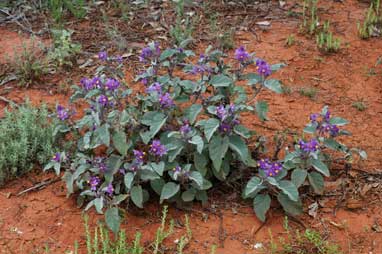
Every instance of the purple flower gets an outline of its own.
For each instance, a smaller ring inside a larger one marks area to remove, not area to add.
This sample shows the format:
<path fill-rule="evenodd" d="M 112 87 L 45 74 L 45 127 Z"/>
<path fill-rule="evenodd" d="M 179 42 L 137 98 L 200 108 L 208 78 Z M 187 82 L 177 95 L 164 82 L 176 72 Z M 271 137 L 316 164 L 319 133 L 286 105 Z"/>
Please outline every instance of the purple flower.
<path fill-rule="evenodd" d="M 98 54 L 98 58 L 102 61 L 106 61 L 108 57 L 107 52 L 105 51 L 100 51 Z"/>
<path fill-rule="evenodd" d="M 154 83 L 147 88 L 146 91 L 147 93 L 154 92 L 161 93 L 162 91 L 162 85 L 158 82 L 156 82 Z"/>
<path fill-rule="evenodd" d="M 316 152 L 319 148 L 320 147 L 318 141 L 315 139 L 311 139 L 310 141 L 306 142 L 305 142 L 302 140 L 301 139 L 298 143 L 299 147 L 303 152 L 308 153 L 312 152 Z"/>
<path fill-rule="evenodd" d="M 116 61 L 120 64 L 123 63 L 123 57 L 119 55 L 116 57 Z"/>
<path fill-rule="evenodd" d="M 164 93 L 166 94 L 161 94 L 159 98 L 159 102 L 162 108 L 168 108 L 174 106 L 174 103 L 169 93 Z"/>
<path fill-rule="evenodd" d="M 90 179 L 89 183 L 91 188 L 91 191 L 96 191 L 97 189 L 98 184 L 99 186 L 100 181 L 99 177 L 95 176 L 92 176 Z"/>
<path fill-rule="evenodd" d="M 235 50 L 234 58 L 240 62 L 244 62 L 249 60 L 250 58 L 250 57 L 249 53 L 245 50 L 244 46 L 241 46 Z"/>
<path fill-rule="evenodd" d="M 227 116 L 227 112 L 224 105 L 221 105 L 216 108 L 216 113 L 219 119 L 220 118 L 222 120 L 224 120 Z"/>
<path fill-rule="evenodd" d="M 221 123 L 219 127 L 219 131 L 222 133 L 226 133 L 226 134 L 231 132 L 232 128 L 233 127 L 229 124 L 222 122 L 224 123 Z"/>
<path fill-rule="evenodd" d="M 311 114 L 310 116 L 310 120 L 312 123 L 316 123 L 318 118 L 319 114 L 314 113 L 316 114 Z"/>
<path fill-rule="evenodd" d="M 137 150 L 133 150 L 133 152 L 135 157 L 135 161 L 138 163 L 143 163 L 144 161 L 145 152 L 144 152 Z"/>
<path fill-rule="evenodd" d="M 93 85 L 93 87 L 95 87 L 99 89 L 102 88 L 103 85 L 101 79 L 98 77 L 94 77 L 91 81 Z"/>
<path fill-rule="evenodd" d="M 87 78 L 83 78 L 80 80 L 81 86 L 82 84 L 83 89 L 88 90 L 92 90 L 95 86 L 93 82 L 91 82 L 93 81 Z"/>
<path fill-rule="evenodd" d="M 184 124 L 180 127 L 179 132 L 180 132 L 182 136 L 186 136 L 187 134 L 191 132 L 191 128 L 189 124 L 187 123 Z"/>
<path fill-rule="evenodd" d="M 106 90 L 108 90 L 113 91 L 117 89 L 120 85 L 119 81 L 116 81 L 118 80 L 112 78 L 108 78 L 106 81 L 105 86 Z"/>
<path fill-rule="evenodd" d="M 107 96 L 103 95 L 100 95 L 98 99 L 99 104 L 100 104 L 105 107 L 106 106 L 107 106 L 109 101 Z"/>
<path fill-rule="evenodd" d="M 256 67 L 259 75 L 266 77 L 270 75 L 271 73 L 271 69 L 269 64 L 263 60 L 261 59 L 257 59 L 256 62 Z"/>
<path fill-rule="evenodd" d="M 263 170 L 268 177 L 273 177 L 277 175 L 282 169 L 282 164 L 278 162 L 272 162 L 268 159 L 261 159 L 258 163 L 260 170 Z"/>
<path fill-rule="evenodd" d="M 109 183 L 109 184 L 106 189 L 105 192 L 106 193 L 110 196 L 112 196 L 114 191 L 114 189 L 112 183 Z"/>
<path fill-rule="evenodd" d="M 69 118 L 69 114 L 67 109 L 66 109 L 60 105 L 57 105 L 56 109 L 57 115 L 58 118 L 62 121 L 63 121 Z"/>
<path fill-rule="evenodd" d="M 157 156 L 161 157 L 166 154 L 167 154 L 167 148 L 159 142 L 161 141 L 159 140 L 153 140 L 152 144 L 150 146 L 150 153 L 151 153 Z"/>
<path fill-rule="evenodd" d="M 61 161 L 61 154 L 58 152 L 54 154 L 52 158 L 52 161 L 59 162 Z"/>

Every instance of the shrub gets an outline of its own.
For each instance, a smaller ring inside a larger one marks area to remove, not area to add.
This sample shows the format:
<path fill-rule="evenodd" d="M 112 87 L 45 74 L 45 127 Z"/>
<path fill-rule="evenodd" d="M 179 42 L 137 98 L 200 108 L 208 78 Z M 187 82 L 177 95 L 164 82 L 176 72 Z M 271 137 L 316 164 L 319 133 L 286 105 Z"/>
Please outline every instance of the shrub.
<path fill-rule="evenodd" d="M 262 121 L 267 119 L 268 104 L 255 98 L 264 88 L 279 93 L 283 92 L 279 80 L 268 78 L 272 73 L 285 65 L 281 64 L 271 65 L 249 53 L 242 46 L 235 51 L 235 66 L 230 66 L 225 62 L 226 55 L 209 47 L 194 64 L 188 59 L 195 54 L 182 48 L 167 49 L 162 52 L 157 43 L 151 43 L 143 49 L 139 59 L 146 68 L 137 78 L 143 85 L 145 91 L 134 96 L 132 91 L 118 81 L 118 65 L 103 51 L 99 58 L 104 62 L 112 64 L 99 67 L 95 77 L 81 79 L 81 86 L 76 86 L 71 100 L 84 99 L 91 107 L 86 110 L 83 118 L 75 122 L 71 121 L 67 110 L 61 107 L 56 114 L 62 121 L 56 126 L 56 130 L 65 133 L 69 132 L 79 137 L 76 145 L 71 152 L 72 156 L 68 159 L 63 151 L 59 160 L 52 160 L 44 169 L 55 168 L 58 174 L 61 167 L 65 170 L 64 178 L 70 195 L 77 190 L 81 191 L 79 198 L 81 202 L 88 201 L 86 210 L 93 206 L 101 213 L 106 207 L 106 223 L 116 232 L 120 221 L 118 205 L 128 198 L 138 207 L 142 209 L 150 194 L 158 195 L 161 203 L 165 201 L 176 202 L 179 206 L 197 199 L 205 204 L 207 200 L 207 190 L 217 181 L 226 181 L 232 171 L 247 169 L 254 175 L 246 187 L 243 196 L 247 198 L 254 198 L 255 211 L 260 220 L 265 220 L 265 214 L 269 207 L 271 198 L 278 194 L 279 200 L 288 213 L 292 208 L 302 208 L 297 188 L 294 182 L 286 179 L 291 177 L 288 171 L 297 168 L 309 174 L 312 166 L 325 175 L 329 174 L 318 148 L 327 145 L 334 147 L 338 144 L 331 138 L 327 142 L 326 132 L 321 132 L 321 127 L 329 125 L 333 128 L 343 125 L 345 121 L 338 118 L 325 118 L 327 122 L 312 124 L 309 130 L 317 134 L 317 150 L 306 152 L 304 142 L 301 148 L 296 147 L 296 152 L 288 153 L 284 161 L 254 160 L 248 148 L 247 143 L 254 133 L 240 123 L 241 112 L 255 113 Z M 247 94 L 247 90 L 238 84 L 239 80 L 254 90 Z M 247 66 L 256 65 L 256 73 L 247 72 Z M 319 176 L 312 172 L 313 183 L 317 185 Z M 305 182 L 300 173 L 298 183 Z M 181 70 L 186 73 L 186 78 L 181 78 Z M 326 108 L 323 114 L 329 114 Z M 343 151 L 347 151 L 341 144 Z"/>
<path fill-rule="evenodd" d="M 35 163 L 44 164 L 48 162 L 56 148 L 55 139 L 53 135 L 54 126 L 50 124 L 47 108 L 43 106 L 40 108 L 34 108 L 28 102 L 16 108 L 15 107 L 10 111 L 5 110 L 5 117 L 0 120 L 0 185 L 4 184 L 5 181 L 23 174 L 32 169 Z"/>

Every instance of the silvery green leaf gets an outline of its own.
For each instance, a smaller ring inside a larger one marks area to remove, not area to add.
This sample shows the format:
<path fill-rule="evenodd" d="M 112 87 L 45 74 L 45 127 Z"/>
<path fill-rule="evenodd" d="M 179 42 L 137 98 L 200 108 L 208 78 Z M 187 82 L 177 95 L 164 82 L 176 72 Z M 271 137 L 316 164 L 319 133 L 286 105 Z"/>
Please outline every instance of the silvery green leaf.
<path fill-rule="evenodd" d="M 171 182 L 169 182 L 165 184 L 162 189 L 160 198 L 160 202 L 161 204 L 164 200 L 169 199 L 176 195 L 179 191 L 180 190 L 180 186 L 178 184 Z"/>
<path fill-rule="evenodd" d="M 106 209 L 105 218 L 106 224 L 108 227 L 108 228 L 112 230 L 114 234 L 117 234 L 119 230 L 120 226 L 121 218 L 120 219 L 118 208 L 114 207 L 113 207 Z"/>
<path fill-rule="evenodd" d="M 262 184 L 262 182 L 260 178 L 255 176 L 251 178 L 247 184 L 244 191 L 244 197 L 247 197 L 257 190 Z"/>
<path fill-rule="evenodd" d="M 331 118 L 330 118 L 329 122 L 334 125 L 341 126 L 345 125 L 349 123 L 347 120 L 340 117 L 333 117 Z"/>
<path fill-rule="evenodd" d="M 254 199 L 253 203 L 253 207 L 257 217 L 258 217 L 260 221 L 265 222 L 266 218 L 265 216 L 270 207 L 271 199 L 269 195 L 267 194 L 258 194 Z"/>
<path fill-rule="evenodd" d="M 191 188 L 183 192 L 181 196 L 183 201 L 186 202 L 190 202 L 194 200 L 195 198 L 195 197 L 197 190 L 193 189 L 195 188 Z"/>
<path fill-rule="evenodd" d="M 266 115 L 268 111 L 268 104 L 264 101 L 257 101 L 255 105 L 256 111 L 257 114 L 261 121 L 263 121 L 267 120 L 267 116 Z"/>
<path fill-rule="evenodd" d="M 299 194 L 297 189 L 295 185 L 291 182 L 286 180 L 281 180 L 283 181 L 280 181 L 278 186 L 280 190 L 284 193 L 293 201 L 298 201 L 299 197 Z"/>
<path fill-rule="evenodd" d="M 131 172 L 127 172 L 124 177 L 124 181 L 125 187 L 128 189 L 126 190 L 130 190 L 132 186 L 134 180 L 135 174 Z"/>
<path fill-rule="evenodd" d="M 314 168 L 325 176 L 329 177 L 330 175 L 329 169 L 328 169 L 327 165 L 322 162 L 321 160 L 317 159 L 312 159 L 311 162 L 311 164 Z"/>
<path fill-rule="evenodd" d="M 249 152 L 248 147 L 241 137 L 236 135 L 233 135 L 229 137 L 229 145 L 230 149 L 236 152 L 239 156 L 241 160 L 244 164 L 246 164 L 250 156 L 249 157 Z"/>
<path fill-rule="evenodd" d="M 324 189 L 324 180 L 323 176 L 319 173 L 315 172 L 310 172 L 308 175 L 309 182 L 316 194 L 322 194 Z"/>
<path fill-rule="evenodd" d="M 267 88 L 277 93 L 281 94 L 283 91 L 283 89 L 282 89 L 280 81 L 275 79 L 267 79 L 269 80 L 265 80 L 264 85 Z"/>
<path fill-rule="evenodd" d="M 293 171 L 291 176 L 291 180 L 296 187 L 299 188 L 305 181 L 307 176 L 307 172 L 308 171 L 297 168 L 294 170 Z"/>
<path fill-rule="evenodd" d="M 140 208 L 143 208 L 143 194 L 142 187 L 139 185 L 137 185 L 132 187 L 130 192 L 131 198 L 131 199 L 136 206 Z"/>
<path fill-rule="evenodd" d="M 195 182 L 198 186 L 200 188 L 202 188 L 204 179 L 203 178 L 203 177 L 200 172 L 196 171 L 192 171 L 189 176 L 189 180 L 190 179 Z"/>
<path fill-rule="evenodd" d="M 209 83 L 213 86 L 216 87 L 225 87 L 229 86 L 232 82 L 232 79 L 229 77 L 225 75 L 221 74 L 217 75 L 213 75 Z"/>
<path fill-rule="evenodd" d="M 229 141 L 227 137 L 222 138 L 221 136 L 213 136 L 213 137 L 208 145 L 210 158 L 212 161 L 214 168 L 218 171 L 220 170 L 223 159 L 228 149 L 229 143 Z"/>
<path fill-rule="evenodd" d="M 127 142 L 127 138 L 125 132 L 121 131 L 117 131 L 113 133 L 112 139 L 113 143 L 118 152 L 122 155 L 126 155 L 129 148 L 129 146 Z"/>
<path fill-rule="evenodd" d="M 188 141 L 189 143 L 194 144 L 198 147 L 197 148 L 198 153 L 202 153 L 204 145 L 203 139 L 198 135 L 194 135 L 196 136 L 193 136 L 191 140 Z"/>
<path fill-rule="evenodd" d="M 285 212 L 288 214 L 296 216 L 302 213 L 302 204 L 300 200 L 297 201 L 297 202 L 290 199 L 287 195 L 282 192 L 280 192 L 277 198 L 279 202 L 282 206 Z"/>

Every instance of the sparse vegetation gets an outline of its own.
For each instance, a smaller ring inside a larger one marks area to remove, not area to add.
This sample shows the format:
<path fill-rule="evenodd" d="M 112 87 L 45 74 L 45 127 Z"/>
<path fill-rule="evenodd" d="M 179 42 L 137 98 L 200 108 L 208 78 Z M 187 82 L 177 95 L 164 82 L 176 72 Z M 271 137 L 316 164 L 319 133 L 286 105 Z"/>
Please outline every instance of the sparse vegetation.
<path fill-rule="evenodd" d="M 324 52 L 329 53 L 337 52 L 340 48 L 340 39 L 334 37 L 332 32 L 328 29 L 330 29 L 330 24 L 327 20 L 324 24 L 322 29 L 316 37 L 316 40 L 317 46 L 319 50 Z"/>

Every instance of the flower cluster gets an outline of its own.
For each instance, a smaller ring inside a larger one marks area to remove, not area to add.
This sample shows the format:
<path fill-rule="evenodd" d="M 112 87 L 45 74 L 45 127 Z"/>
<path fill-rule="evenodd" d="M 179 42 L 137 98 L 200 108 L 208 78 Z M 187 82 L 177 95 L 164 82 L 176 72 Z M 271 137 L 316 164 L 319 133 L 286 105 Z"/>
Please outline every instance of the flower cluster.
<path fill-rule="evenodd" d="M 159 56 L 161 52 L 159 47 L 159 43 L 157 42 L 153 42 L 155 43 L 151 43 L 148 47 L 143 48 L 141 53 L 139 57 L 139 61 L 142 62 L 146 63 L 149 59 L 153 57 L 157 57 Z"/>
<path fill-rule="evenodd" d="M 64 108 L 63 106 L 59 105 L 57 105 L 56 110 L 57 117 L 62 121 L 67 120 L 69 117 L 69 110 Z"/>
<path fill-rule="evenodd" d="M 316 113 L 310 115 L 310 122 L 315 126 L 316 126 L 319 133 L 321 135 L 329 134 L 329 136 L 334 137 L 338 136 L 340 130 L 336 124 L 331 124 L 330 122 L 331 118 L 331 114 L 329 110 L 327 110 L 326 113 L 321 115 Z M 319 116 L 321 116 L 321 119 L 319 119 Z"/>
<path fill-rule="evenodd" d="M 315 139 L 311 139 L 310 141 L 306 142 L 302 140 L 301 139 L 298 143 L 299 148 L 304 152 L 307 153 L 313 152 L 316 152 L 319 148 L 320 147 L 318 141 Z"/>
<path fill-rule="evenodd" d="M 265 174 L 269 177 L 273 177 L 277 175 L 282 169 L 282 164 L 278 162 L 272 162 L 268 159 L 261 159 L 258 163 L 258 167 L 265 172 Z"/>
<path fill-rule="evenodd" d="M 265 61 L 261 59 L 257 59 L 256 62 L 256 67 L 258 74 L 265 77 L 269 76 L 272 72 L 271 73 L 271 68 L 269 64 Z"/>
<path fill-rule="evenodd" d="M 163 145 L 161 144 L 160 140 L 153 140 L 152 144 L 150 146 L 150 153 L 154 154 L 156 156 L 161 157 L 167 154 L 167 148 Z"/>
<path fill-rule="evenodd" d="M 242 63 L 247 61 L 251 59 L 250 54 L 245 50 L 244 46 L 241 46 L 235 50 L 234 58 L 238 61 Z"/>
<path fill-rule="evenodd" d="M 223 105 L 219 105 L 216 109 L 216 114 L 220 120 L 221 122 L 219 126 L 219 130 L 221 133 L 230 134 L 234 126 L 239 124 L 240 122 L 235 114 L 235 104 L 231 104 L 227 106 L 227 107 Z"/>

